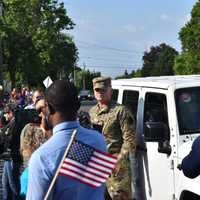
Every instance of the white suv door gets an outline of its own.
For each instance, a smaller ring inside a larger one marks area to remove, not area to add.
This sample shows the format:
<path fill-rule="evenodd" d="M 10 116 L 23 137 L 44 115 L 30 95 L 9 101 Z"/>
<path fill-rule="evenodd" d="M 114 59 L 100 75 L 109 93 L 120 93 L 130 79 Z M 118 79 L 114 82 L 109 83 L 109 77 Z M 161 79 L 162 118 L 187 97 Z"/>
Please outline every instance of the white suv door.
<path fill-rule="evenodd" d="M 141 137 L 143 134 L 146 145 L 147 150 L 144 164 L 145 166 L 145 177 L 146 183 L 145 185 L 146 189 L 147 199 L 158 200 L 168 200 L 173 199 L 174 195 L 174 166 L 172 152 L 172 147 L 170 135 L 170 130 L 168 120 L 168 115 L 167 94 L 164 90 L 158 89 L 147 89 L 143 88 L 142 91 L 141 97 L 139 97 L 143 99 L 144 106 L 143 119 L 143 127 L 140 127 L 142 132 Z M 149 123 L 147 122 L 151 122 L 148 124 L 160 124 L 164 124 L 165 130 L 162 138 L 155 142 L 151 135 L 147 135 L 152 132 L 146 133 L 145 124 Z"/>

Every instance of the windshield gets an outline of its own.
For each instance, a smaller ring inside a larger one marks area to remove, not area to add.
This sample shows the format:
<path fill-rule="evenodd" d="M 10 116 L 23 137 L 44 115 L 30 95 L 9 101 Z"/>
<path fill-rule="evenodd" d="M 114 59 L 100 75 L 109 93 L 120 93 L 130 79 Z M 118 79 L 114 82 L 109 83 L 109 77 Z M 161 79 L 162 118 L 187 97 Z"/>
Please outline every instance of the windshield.
<path fill-rule="evenodd" d="M 175 94 L 176 106 L 177 114 L 178 118 L 178 122 L 179 126 L 180 134 L 190 134 L 200 132 L 200 87 L 191 87 L 193 88 L 188 88 L 180 89 L 176 90 Z"/>
<path fill-rule="evenodd" d="M 91 92 L 88 90 L 82 90 L 82 92 L 81 90 L 79 94 L 82 95 L 87 95 Z"/>

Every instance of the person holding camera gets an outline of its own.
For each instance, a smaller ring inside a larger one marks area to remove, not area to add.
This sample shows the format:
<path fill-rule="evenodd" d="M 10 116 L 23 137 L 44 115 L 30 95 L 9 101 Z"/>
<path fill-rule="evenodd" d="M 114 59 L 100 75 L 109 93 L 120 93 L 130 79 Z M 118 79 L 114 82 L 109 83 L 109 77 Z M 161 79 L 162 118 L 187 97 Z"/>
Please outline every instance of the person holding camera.
<path fill-rule="evenodd" d="M 45 115 L 45 112 L 46 102 L 44 98 L 45 97 L 39 97 L 41 98 L 37 98 L 37 100 L 35 104 L 35 108 L 38 114 L 41 119 L 40 127 L 45 134 L 47 138 L 50 138 L 52 135 L 52 130 L 48 125 Z"/>
<path fill-rule="evenodd" d="M 33 93 L 32 98 L 32 103 L 31 104 L 26 106 L 25 109 L 35 109 L 36 107 L 36 103 L 38 100 L 39 99 L 44 98 L 44 95 L 42 91 L 38 89 L 39 90 L 35 90 Z"/>

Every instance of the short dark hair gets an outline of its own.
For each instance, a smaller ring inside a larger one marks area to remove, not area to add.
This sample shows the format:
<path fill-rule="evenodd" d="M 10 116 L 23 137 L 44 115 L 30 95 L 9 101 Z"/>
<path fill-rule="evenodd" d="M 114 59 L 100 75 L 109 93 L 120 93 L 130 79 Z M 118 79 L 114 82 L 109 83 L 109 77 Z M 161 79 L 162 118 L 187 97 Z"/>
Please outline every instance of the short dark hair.
<path fill-rule="evenodd" d="M 80 107 L 80 103 L 78 97 L 78 93 L 76 88 L 74 84 L 68 80 L 57 80 L 53 82 L 47 90 L 46 97 L 47 102 L 51 109 L 51 106 L 54 111 L 58 111 L 62 113 L 71 112 L 75 113 L 76 112 L 77 112 Z"/>
<path fill-rule="evenodd" d="M 4 113 L 14 112 L 16 110 L 17 106 L 17 105 L 13 103 L 10 103 L 6 104 L 6 105 L 3 110 Z"/>

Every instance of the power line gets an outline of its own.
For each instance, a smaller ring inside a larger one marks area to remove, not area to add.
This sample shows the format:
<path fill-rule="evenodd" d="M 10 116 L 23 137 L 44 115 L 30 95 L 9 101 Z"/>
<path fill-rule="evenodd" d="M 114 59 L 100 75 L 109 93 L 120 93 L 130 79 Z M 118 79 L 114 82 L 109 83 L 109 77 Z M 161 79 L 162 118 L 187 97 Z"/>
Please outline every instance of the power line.
<path fill-rule="evenodd" d="M 123 62 L 127 61 L 131 62 L 132 61 L 129 59 L 127 60 L 116 58 L 103 58 L 95 57 L 87 56 L 89 57 L 84 56 L 82 57 L 78 57 L 81 59 L 95 60 L 108 61 L 116 61 Z M 134 60 L 132 60 L 133 62 L 137 62 Z M 138 61 L 138 62 L 142 62 L 142 60 Z"/>
<path fill-rule="evenodd" d="M 87 51 L 84 50 L 84 52 L 80 51 L 79 52 L 79 56 L 83 58 L 84 57 L 88 58 L 88 57 L 92 58 L 105 59 L 116 59 L 114 60 L 118 59 L 127 60 L 135 59 L 135 58 L 139 60 L 142 60 L 142 56 L 138 55 L 123 54 L 119 53 L 119 54 L 114 52 L 110 52 L 106 53 L 108 52 L 98 51 L 94 51 L 91 49 L 86 49 Z"/>
<path fill-rule="evenodd" d="M 103 49 L 105 50 L 109 50 L 104 48 L 103 48 L 89 47 L 91 46 L 86 47 L 86 46 L 79 45 L 78 48 L 81 48 L 86 50 L 91 51 L 91 49 L 99 51 Z M 140 56 L 144 55 L 142 53 L 128 52 L 119 51 L 115 51 L 115 53 L 119 53 L 123 55 L 130 55 L 128 56 L 133 55 L 142 55 Z"/>
<path fill-rule="evenodd" d="M 92 46 L 100 49 L 105 49 L 119 52 L 124 53 L 139 54 L 143 54 L 143 51 L 140 52 L 138 51 L 133 50 L 121 49 L 108 46 L 101 45 L 93 43 L 83 42 L 85 41 L 80 41 L 78 40 L 77 42 L 81 43 L 88 46 Z M 81 48 L 88 48 L 86 47 L 79 45 Z"/>
<path fill-rule="evenodd" d="M 88 65 L 93 66 L 91 65 L 98 66 L 137 66 L 143 64 L 141 63 L 85 63 Z"/>
<path fill-rule="evenodd" d="M 136 69 L 141 68 L 141 66 L 139 67 L 140 66 L 135 67 L 137 66 L 110 66 L 106 65 L 102 66 L 98 65 L 87 65 L 87 68 L 107 68 L 120 69 L 118 68 L 123 69 Z"/>

